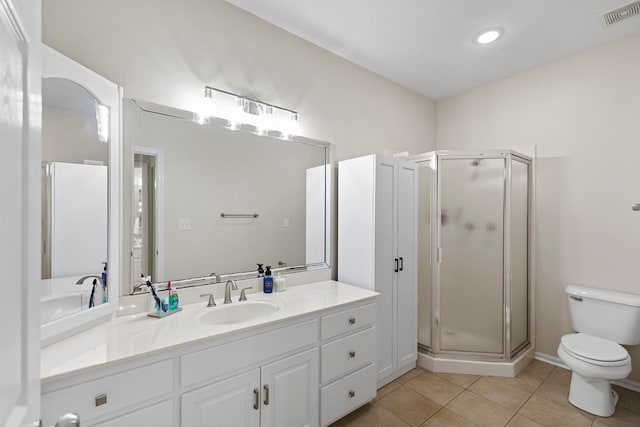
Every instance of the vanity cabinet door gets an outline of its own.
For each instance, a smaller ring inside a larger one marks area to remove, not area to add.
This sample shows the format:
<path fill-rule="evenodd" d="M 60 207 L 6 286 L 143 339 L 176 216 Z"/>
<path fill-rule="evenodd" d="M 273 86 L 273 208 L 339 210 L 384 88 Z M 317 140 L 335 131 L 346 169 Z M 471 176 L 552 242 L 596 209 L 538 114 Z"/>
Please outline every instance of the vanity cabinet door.
<path fill-rule="evenodd" d="M 262 386 L 261 393 L 262 406 L 261 417 L 261 427 L 314 427 L 319 425 L 319 352 L 316 348 L 261 367 Z"/>
<path fill-rule="evenodd" d="M 227 380 L 217 382 L 193 391 L 183 394 L 181 405 L 181 425 L 185 427 L 214 426 L 237 427 L 260 427 L 260 369 L 255 369 Z"/>

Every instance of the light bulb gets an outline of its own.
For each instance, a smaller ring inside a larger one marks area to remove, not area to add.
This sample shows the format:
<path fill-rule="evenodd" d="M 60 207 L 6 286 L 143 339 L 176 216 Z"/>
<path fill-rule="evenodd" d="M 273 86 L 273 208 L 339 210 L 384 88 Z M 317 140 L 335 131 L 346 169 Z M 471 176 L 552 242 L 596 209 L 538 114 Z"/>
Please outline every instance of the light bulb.
<path fill-rule="evenodd" d="M 474 40 L 479 44 L 487 44 L 491 43 L 495 41 L 502 36 L 503 32 L 499 29 L 487 29 L 489 30 L 484 30 L 475 36 Z"/>

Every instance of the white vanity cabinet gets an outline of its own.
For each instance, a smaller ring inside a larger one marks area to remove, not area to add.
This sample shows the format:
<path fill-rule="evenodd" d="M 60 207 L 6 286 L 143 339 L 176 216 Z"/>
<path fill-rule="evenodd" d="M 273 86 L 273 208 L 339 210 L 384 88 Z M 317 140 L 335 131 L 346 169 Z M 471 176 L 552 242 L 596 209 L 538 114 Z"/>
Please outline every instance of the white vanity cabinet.
<path fill-rule="evenodd" d="M 219 382 L 212 384 L 182 395 L 181 402 L 181 425 L 190 427 L 209 426 L 275 427 L 282 426 L 311 427 L 318 425 L 318 382 L 319 358 L 317 349 L 312 349 Z"/>
<path fill-rule="evenodd" d="M 417 357 L 417 175 L 414 163 L 372 155 L 339 162 L 338 179 L 338 275 L 340 281 L 379 292 L 376 317 L 377 341 L 376 359 L 379 387 L 391 381 L 415 366 Z"/>
<path fill-rule="evenodd" d="M 43 384 L 41 402 L 41 413 L 44 425 L 53 425 L 62 414 L 73 411 L 79 415 L 83 426 L 94 424 L 86 421 L 103 419 L 107 416 L 125 414 L 133 408 L 138 408 L 148 402 L 150 406 L 156 403 L 174 389 L 174 360 L 168 359 L 144 364 L 137 363 L 115 368 L 100 370 L 92 374 L 78 375 L 52 383 Z M 171 422 L 174 414 L 165 412 L 172 408 L 172 403 L 168 403 L 163 409 L 163 416 L 168 416 Z M 117 425 L 137 425 L 134 423 L 122 422 Z M 115 421 L 110 422 L 96 425 L 112 425 Z"/>
<path fill-rule="evenodd" d="M 375 319 L 375 304 L 369 304 L 325 316 L 321 320 L 321 337 L 323 341 L 321 348 L 321 409 L 320 420 L 322 426 L 326 426 L 361 406 L 375 397 L 376 393 L 376 378 L 375 359 L 376 337 L 374 325 Z"/>
<path fill-rule="evenodd" d="M 330 294 L 302 295 L 309 300 L 321 299 L 324 309 L 301 313 L 292 317 L 199 339 L 116 362 L 87 368 L 46 379 L 42 383 L 42 415 L 44 425 L 53 425 L 61 413 L 75 412 L 80 415 L 82 426 L 120 427 L 157 426 L 211 426 L 310 427 L 325 426 L 371 400 L 376 394 L 375 345 L 375 294 L 367 293 L 366 297 L 347 303 L 332 302 L 353 291 L 341 290 L 341 286 L 361 291 L 332 281 Z M 196 319 L 205 307 L 185 308 L 181 314 L 154 321 L 164 331 L 189 325 L 186 319 Z M 106 345 L 106 352 L 122 351 L 133 343 L 113 325 L 110 332 L 118 340 L 113 349 Z M 143 318 L 132 318 L 132 323 L 148 322 Z M 189 318 L 189 310 L 200 310 Z M 287 296 L 295 294 L 296 290 L 289 290 Z M 92 352 L 100 352 L 101 347 L 96 347 Z"/>

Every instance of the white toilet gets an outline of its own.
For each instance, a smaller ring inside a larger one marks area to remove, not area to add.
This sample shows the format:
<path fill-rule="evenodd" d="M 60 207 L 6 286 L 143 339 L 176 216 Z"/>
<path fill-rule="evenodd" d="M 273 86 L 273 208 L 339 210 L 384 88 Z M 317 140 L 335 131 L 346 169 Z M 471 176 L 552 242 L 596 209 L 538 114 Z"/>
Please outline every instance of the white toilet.
<path fill-rule="evenodd" d="M 630 294 L 572 285 L 568 285 L 564 290 L 568 296 L 570 316 L 573 329 L 579 333 L 564 335 L 558 348 L 558 356 L 566 366 L 573 371 L 569 395 L 569 401 L 578 408 L 599 416 L 608 417 L 614 413 L 618 397 L 617 393 L 612 390 L 610 382 L 626 378 L 631 371 L 631 360 L 627 351 L 619 344 L 632 345 L 640 345 L 640 295 Z"/>

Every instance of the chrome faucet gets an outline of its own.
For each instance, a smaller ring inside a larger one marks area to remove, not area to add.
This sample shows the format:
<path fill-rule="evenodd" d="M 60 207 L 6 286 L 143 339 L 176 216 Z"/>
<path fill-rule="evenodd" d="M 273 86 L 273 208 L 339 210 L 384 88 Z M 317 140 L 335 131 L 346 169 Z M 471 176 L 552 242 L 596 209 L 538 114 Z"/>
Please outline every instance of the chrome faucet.
<path fill-rule="evenodd" d="M 76 283 L 76 285 L 82 285 L 86 279 L 91 278 L 97 279 L 99 283 L 103 286 L 104 286 L 104 283 L 102 277 L 97 275 L 88 275 L 81 277 Z"/>
<path fill-rule="evenodd" d="M 130 295 L 134 295 L 137 291 L 141 291 L 142 290 L 146 287 L 148 287 L 149 286 L 145 283 L 140 283 L 134 287 L 130 293 Z"/>
<path fill-rule="evenodd" d="M 221 282 L 221 278 L 219 273 L 214 272 L 210 274 L 210 276 L 214 276 L 215 278 L 215 282 L 213 283 L 219 283 Z"/>
<path fill-rule="evenodd" d="M 96 285 L 98 282 L 102 286 L 103 292 L 107 293 L 106 292 L 106 287 L 103 280 L 101 276 L 95 275 L 87 275 L 80 278 L 76 283 L 76 285 L 82 285 L 85 280 L 89 278 L 94 278 L 93 283 L 89 300 L 89 309 L 95 306 L 94 298 Z"/>
<path fill-rule="evenodd" d="M 238 290 L 237 283 L 233 280 L 227 280 L 225 287 L 225 295 L 224 304 L 228 304 L 232 302 L 231 297 L 231 290 Z"/>

